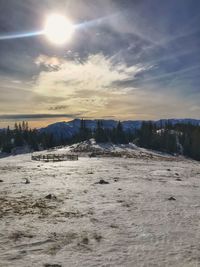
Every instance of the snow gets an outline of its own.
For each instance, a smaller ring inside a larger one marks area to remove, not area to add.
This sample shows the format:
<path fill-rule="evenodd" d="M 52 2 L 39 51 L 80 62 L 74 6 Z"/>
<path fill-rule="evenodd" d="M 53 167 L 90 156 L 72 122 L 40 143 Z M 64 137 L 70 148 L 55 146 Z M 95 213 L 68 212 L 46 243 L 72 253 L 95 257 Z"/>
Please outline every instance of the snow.
<path fill-rule="evenodd" d="M 31 154 L 21 155 L 0 159 L 0 186 L 0 267 L 21 267 L 44 266 L 48 264 L 59 264 L 63 267 L 74 266 L 82 267 L 99 266 L 125 267 L 140 266 L 200 266 L 200 224 L 200 203 L 199 198 L 200 176 L 200 164 L 195 161 L 170 156 L 140 149 L 132 145 L 122 146 L 115 146 L 107 145 L 103 147 L 91 141 L 89 146 L 93 147 L 131 153 L 132 158 L 120 158 L 102 157 L 90 158 L 81 156 L 78 161 L 48 162 L 49 163 L 31 161 Z M 59 153 L 73 151 L 74 148 L 88 146 L 84 143 L 53 151 Z M 104 179 L 110 184 L 99 184 L 100 179 Z M 25 184 L 25 178 L 30 179 L 30 184 Z M 44 198 L 52 193 L 52 199 Z M 171 197 L 175 197 L 175 201 L 167 200 Z"/>
<path fill-rule="evenodd" d="M 96 143 L 95 139 L 90 139 L 90 140 L 64 147 L 55 148 L 48 151 L 45 152 L 47 152 L 59 154 L 59 153 L 63 154 L 64 153 L 78 153 L 82 155 L 88 155 L 92 153 L 97 153 L 98 155 L 102 155 L 111 153 L 115 155 L 115 154 L 119 156 L 120 155 L 125 157 L 138 158 L 158 158 L 163 157 L 173 159 L 172 155 L 165 153 L 157 151 L 150 150 L 139 147 L 132 143 L 126 144 L 101 143 Z M 44 152 L 39 153 L 40 154 Z"/>

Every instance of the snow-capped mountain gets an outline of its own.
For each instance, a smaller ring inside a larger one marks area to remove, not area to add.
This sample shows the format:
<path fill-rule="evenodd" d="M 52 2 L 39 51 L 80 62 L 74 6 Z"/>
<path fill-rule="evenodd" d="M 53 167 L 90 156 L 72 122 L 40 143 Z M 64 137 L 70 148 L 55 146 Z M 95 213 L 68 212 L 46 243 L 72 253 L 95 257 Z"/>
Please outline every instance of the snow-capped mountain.
<path fill-rule="evenodd" d="M 39 129 L 41 132 L 45 132 L 51 134 L 55 135 L 54 136 L 57 140 L 70 138 L 76 134 L 79 130 L 81 122 L 81 120 L 80 119 L 76 119 L 68 122 L 60 122 L 52 124 L 44 128 Z M 154 121 L 156 122 L 158 126 L 163 126 L 167 123 L 169 122 L 174 125 L 178 123 L 186 123 L 184 124 L 190 123 L 194 125 L 200 125 L 200 120 L 194 119 L 161 119 L 163 120 Z M 142 121 L 143 120 L 130 120 L 128 121 L 122 121 L 123 128 L 126 132 L 127 131 L 133 132 L 141 127 Z M 104 128 L 109 128 L 111 129 L 117 125 L 118 121 L 112 120 L 101 120 Z M 85 120 L 86 124 L 87 127 L 93 130 L 95 129 L 97 124 L 97 120 Z"/>

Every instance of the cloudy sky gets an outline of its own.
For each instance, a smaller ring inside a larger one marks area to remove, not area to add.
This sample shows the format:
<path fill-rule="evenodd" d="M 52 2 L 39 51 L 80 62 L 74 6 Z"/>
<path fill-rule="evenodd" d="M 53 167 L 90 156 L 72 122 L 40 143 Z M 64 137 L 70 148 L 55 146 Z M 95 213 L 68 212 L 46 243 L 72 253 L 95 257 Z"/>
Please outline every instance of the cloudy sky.
<path fill-rule="evenodd" d="M 166 1 L 156 0 L 57 0 L 0 0 L 0 127 L 17 120 L 29 120 L 33 126 L 39 127 L 53 122 L 73 119 L 78 117 L 82 118 L 111 118 L 124 120 L 133 119 L 189 118 L 200 118 L 200 0 L 170 0 Z M 43 30 L 46 16 L 53 13 L 61 13 L 70 19 L 77 27 L 70 41 L 62 46 L 57 46 L 51 43 L 42 35 L 29 36 L 25 38 L 13 38 L 21 34 L 30 35 L 34 32 L 39 32 Z"/>

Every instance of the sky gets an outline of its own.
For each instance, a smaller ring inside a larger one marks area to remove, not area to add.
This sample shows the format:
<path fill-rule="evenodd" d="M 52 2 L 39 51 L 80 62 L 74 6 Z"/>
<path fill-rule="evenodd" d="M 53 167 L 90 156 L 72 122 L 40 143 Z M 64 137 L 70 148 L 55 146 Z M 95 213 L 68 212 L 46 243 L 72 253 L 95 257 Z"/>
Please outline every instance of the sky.
<path fill-rule="evenodd" d="M 75 118 L 100 119 L 135 120 L 139 119 L 152 120 L 163 118 L 200 118 L 200 0 L 170 0 L 166 1 L 154 0 L 30 0 L 0 0 L 0 128 L 18 121 L 27 120 L 34 127 L 41 127 L 59 121 L 67 121 Z M 53 13 L 62 14 L 71 20 L 76 27 L 72 37 L 68 42 L 61 46 L 50 43 L 43 34 L 32 34 L 43 31 L 46 17 Z M 19 35 L 26 35 L 18 39 Z"/>

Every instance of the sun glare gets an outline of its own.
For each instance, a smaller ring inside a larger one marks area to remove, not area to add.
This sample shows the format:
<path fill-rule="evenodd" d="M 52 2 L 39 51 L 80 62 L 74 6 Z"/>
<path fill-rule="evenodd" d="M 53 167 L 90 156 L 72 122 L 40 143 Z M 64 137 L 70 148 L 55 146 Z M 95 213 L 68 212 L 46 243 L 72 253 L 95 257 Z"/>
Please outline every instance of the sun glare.
<path fill-rule="evenodd" d="M 52 14 L 47 17 L 45 24 L 44 32 L 48 40 L 53 43 L 57 45 L 62 45 L 69 41 L 71 38 L 74 31 L 74 29 L 73 25 L 65 16 L 57 14 Z"/>

